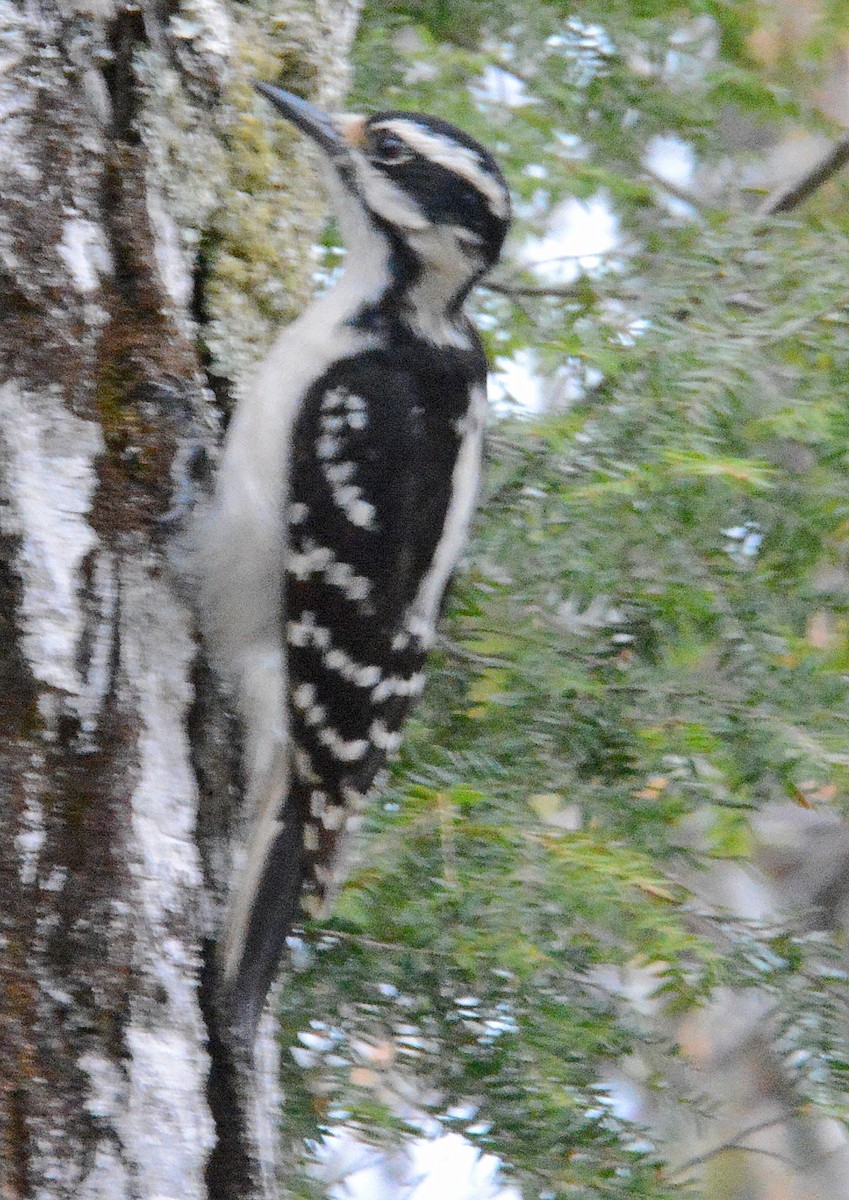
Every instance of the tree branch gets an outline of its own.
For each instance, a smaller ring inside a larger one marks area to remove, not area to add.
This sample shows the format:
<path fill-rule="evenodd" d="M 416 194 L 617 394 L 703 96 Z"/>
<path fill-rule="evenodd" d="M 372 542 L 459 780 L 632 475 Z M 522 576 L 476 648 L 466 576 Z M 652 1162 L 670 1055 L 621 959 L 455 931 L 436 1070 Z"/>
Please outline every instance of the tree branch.
<path fill-rule="evenodd" d="M 481 283 L 481 287 L 492 292 L 509 296 L 577 298 L 586 290 L 578 284 L 558 285 L 533 285 L 494 280 L 488 280 Z"/>
<path fill-rule="evenodd" d="M 568 299 L 585 299 L 589 290 L 596 299 L 601 298 L 596 287 L 596 282 L 583 275 L 580 279 L 570 284 L 556 285 L 512 283 L 498 279 L 483 281 L 479 286 L 492 292 L 512 297 L 548 297 Z M 631 290 L 616 290 L 614 299 L 640 299 L 638 292 Z"/>
<path fill-rule="evenodd" d="M 824 156 L 817 161 L 800 179 L 790 186 L 778 189 L 765 199 L 758 212 L 758 216 L 763 217 L 791 211 L 797 207 L 817 191 L 825 183 L 839 172 L 849 161 L 849 132 L 837 140 Z"/>
<path fill-rule="evenodd" d="M 772 1156 L 781 1157 L 773 1152 L 750 1146 L 744 1145 L 744 1139 L 754 1134 L 784 1123 L 788 1118 L 788 1114 L 784 1113 L 779 1116 L 770 1118 L 749 1126 L 736 1135 L 725 1142 L 687 1160 L 672 1171 L 671 1177 L 675 1178 L 721 1154 L 731 1151 L 742 1151 L 768 1154 Z"/>

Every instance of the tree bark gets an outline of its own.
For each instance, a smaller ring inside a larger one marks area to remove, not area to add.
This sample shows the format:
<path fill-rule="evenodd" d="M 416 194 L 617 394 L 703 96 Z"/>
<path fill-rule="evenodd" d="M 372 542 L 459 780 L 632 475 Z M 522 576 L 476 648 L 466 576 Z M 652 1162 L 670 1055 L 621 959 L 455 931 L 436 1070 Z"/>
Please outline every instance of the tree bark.
<path fill-rule="evenodd" d="M 206 980 L 239 796 L 237 736 L 193 628 L 190 577 L 182 569 L 191 502 L 209 481 L 222 415 L 275 324 L 299 306 L 308 288 L 307 262 L 321 212 L 313 187 L 304 187 L 304 150 L 252 98 L 251 77 L 274 79 L 330 103 L 339 98 L 358 0 L 287 0 L 276 8 L 216 0 L 149 0 L 115 6 L 113 0 L 0 1 L 0 885 L 0 1197 L 23 1198 L 230 1200 L 274 1196 L 274 1029 L 263 1029 L 257 1065 L 235 1061 L 216 1033 Z"/>

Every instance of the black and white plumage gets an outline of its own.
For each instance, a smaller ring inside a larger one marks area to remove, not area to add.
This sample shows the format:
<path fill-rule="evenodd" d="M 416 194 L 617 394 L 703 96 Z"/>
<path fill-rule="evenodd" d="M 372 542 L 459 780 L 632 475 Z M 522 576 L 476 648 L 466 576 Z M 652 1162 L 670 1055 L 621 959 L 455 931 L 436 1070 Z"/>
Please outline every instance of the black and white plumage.
<path fill-rule="evenodd" d="M 233 1019 L 249 1036 L 255 1026 L 297 910 L 320 911 L 340 880 L 344 841 L 387 758 L 399 746 L 401 726 L 423 683 L 423 668 L 447 585 L 465 541 L 478 487 L 485 409 L 486 364 L 479 340 L 461 307 L 472 285 L 496 260 L 509 223 L 509 199 L 504 181 L 492 157 L 469 137 L 435 117 L 403 112 L 331 117 L 269 84 L 257 89 L 320 146 L 330 167 L 328 182 L 349 256 L 344 277 L 280 334 L 230 424 L 213 504 L 203 531 L 205 630 L 219 662 L 232 680 L 245 732 L 245 776 L 251 833 L 233 882 L 233 897 L 222 941 L 222 972 Z"/>

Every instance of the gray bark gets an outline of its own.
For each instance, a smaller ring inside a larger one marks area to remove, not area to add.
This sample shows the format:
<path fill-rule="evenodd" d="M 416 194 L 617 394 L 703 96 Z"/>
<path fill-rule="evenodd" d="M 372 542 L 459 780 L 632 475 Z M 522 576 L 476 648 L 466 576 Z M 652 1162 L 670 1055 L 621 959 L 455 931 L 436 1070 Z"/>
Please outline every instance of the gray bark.
<path fill-rule="evenodd" d="M 286 0 L 281 9 L 208 0 L 116 6 L 113 0 L 0 0 L 0 825 L 0 1197 L 17 1198 L 244 1200 L 274 1195 L 276 1074 L 273 1029 L 264 1028 L 258 1066 L 234 1061 L 213 1029 L 206 979 L 239 793 L 237 737 L 194 630 L 190 586 L 177 565 L 185 513 L 214 460 L 221 415 L 275 323 L 300 304 L 308 285 L 307 258 L 320 215 L 296 140 L 273 133 L 248 84 L 252 76 L 276 79 L 332 102 L 345 82 L 345 59 L 356 20 L 357 0 Z"/>

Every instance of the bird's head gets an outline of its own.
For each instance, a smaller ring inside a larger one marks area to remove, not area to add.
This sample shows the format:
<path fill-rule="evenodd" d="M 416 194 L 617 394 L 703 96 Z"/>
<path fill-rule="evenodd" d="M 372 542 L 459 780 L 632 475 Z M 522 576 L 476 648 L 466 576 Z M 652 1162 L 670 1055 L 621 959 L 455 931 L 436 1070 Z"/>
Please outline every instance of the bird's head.
<path fill-rule="evenodd" d="M 392 246 L 395 256 L 403 261 L 408 284 L 419 290 L 418 302 L 444 308 L 459 307 L 472 285 L 497 261 L 510 221 L 510 198 L 503 175 L 491 154 L 465 133 L 435 116 L 394 110 L 369 116 L 350 114 L 327 114 L 307 102 L 270 84 L 258 83 L 257 90 L 322 149 L 332 168 L 334 201 L 349 251 L 355 254 L 358 243 L 376 232 Z"/>

